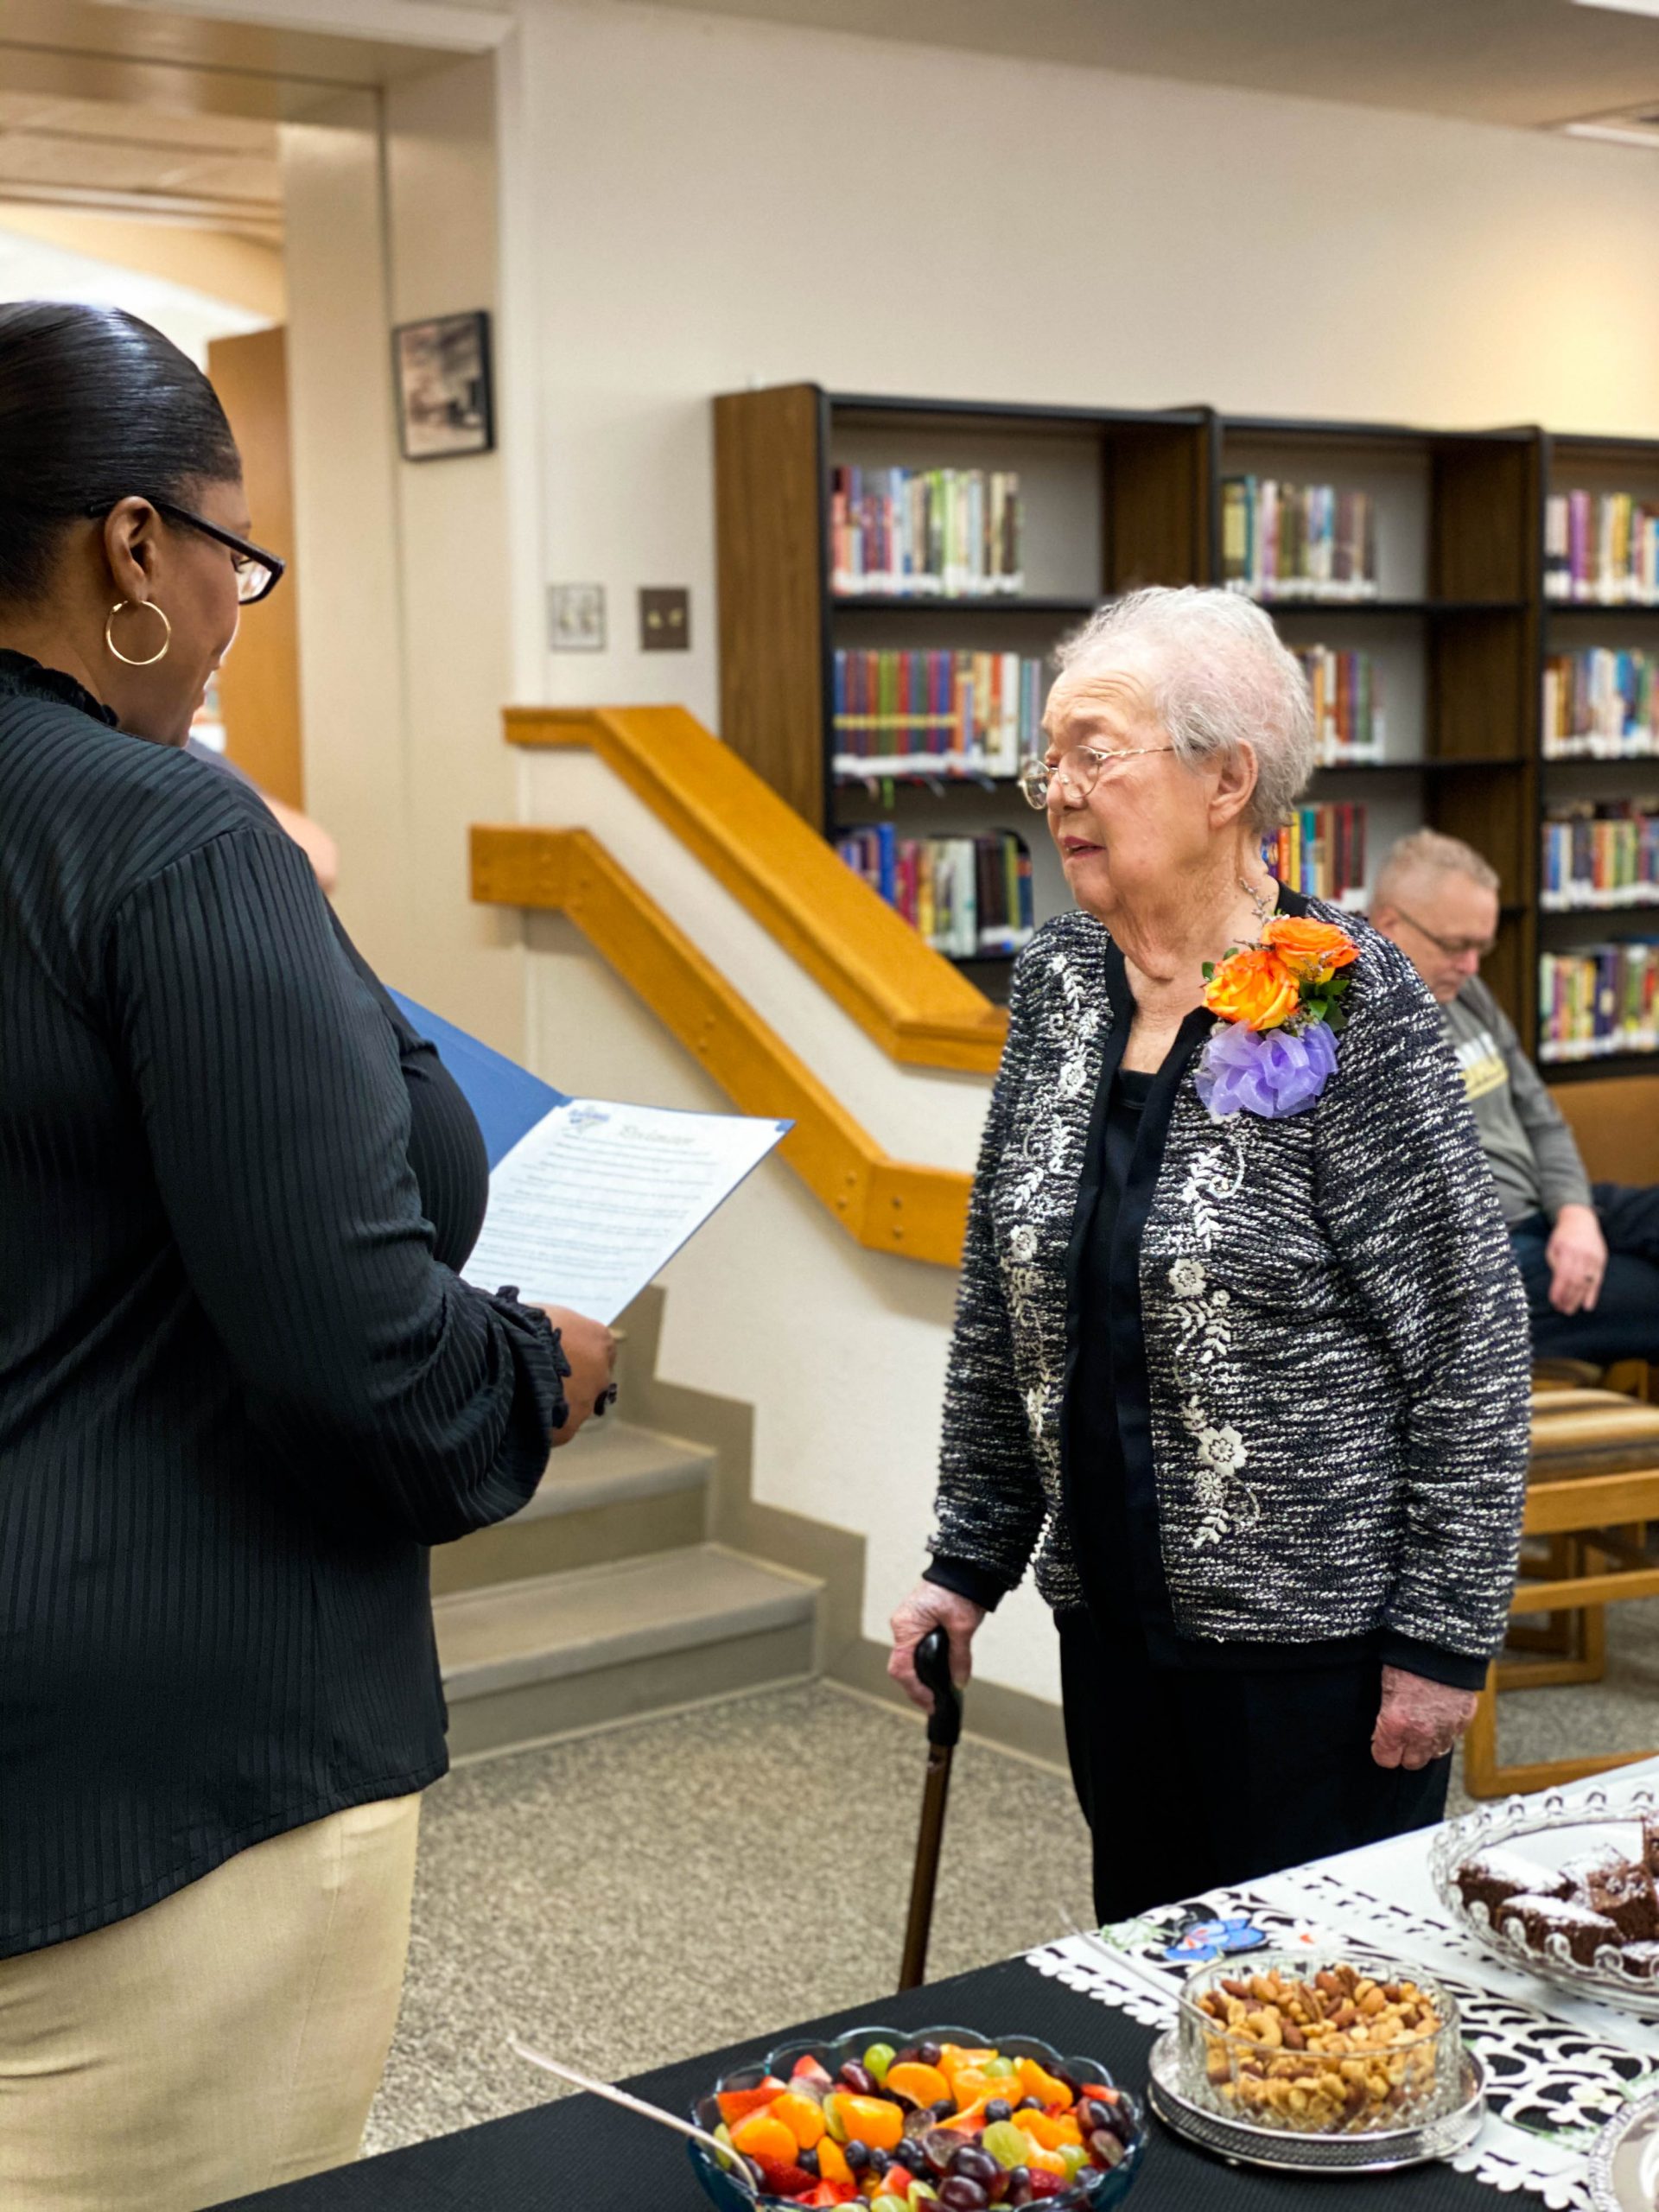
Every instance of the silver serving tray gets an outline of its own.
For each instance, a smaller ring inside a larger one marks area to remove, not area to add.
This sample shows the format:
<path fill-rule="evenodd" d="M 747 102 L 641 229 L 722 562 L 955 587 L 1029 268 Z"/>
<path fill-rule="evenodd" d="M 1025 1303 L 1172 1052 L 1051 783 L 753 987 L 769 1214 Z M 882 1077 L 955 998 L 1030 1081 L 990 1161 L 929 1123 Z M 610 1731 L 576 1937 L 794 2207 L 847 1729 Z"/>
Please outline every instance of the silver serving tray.
<path fill-rule="evenodd" d="M 1598 2136 L 1589 2155 L 1587 2176 L 1594 2212 L 1651 2212 L 1659 2196 L 1659 2094 L 1637 2101 L 1606 2125 Z"/>
<path fill-rule="evenodd" d="M 1148 2096 L 1152 2110 L 1174 2133 L 1230 2162 L 1281 2171 L 1368 2174 L 1389 2171 L 1449 2157 L 1474 2139 L 1484 2117 L 1485 2074 L 1478 2057 L 1466 2049 L 1462 2053 L 1460 2102 L 1433 2120 L 1407 2127 L 1343 2134 L 1300 2133 L 1221 2116 L 1191 2101 L 1181 2088 L 1178 2031 L 1171 2029 L 1158 2039 L 1150 2053 Z"/>
<path fill-rule="evenodd" d="M 1649 1786 L 1614 1784 L 1569 1799 L 1561 1792 L 1488 1804 L 1440 1828 L 1430 1848 L 1430 1869 L 1437 1893 L 1454 1921 L 1497 1956 L 1545 1980 L 1649 2018 L 1659 2018 L 1659 1979 L 1628 1969 L 1618 1949 L 1605 1945 L 1589 1967 L 1573 1958 L 1560 1934 L 1551 1936 L 1542 1950 L 1529 1945 L 1513 1920 L 1494 1923 L 1484 1904 L 1466 1905 L 1452 1878 L 1457 1866 L 1477 1853 L 1548 1834 L 1583 1829 L 1588 1844 L 1597 1828 L 1641 1823 L 1643 1817 L 1659 1812 L 1659 1795 Z"/>

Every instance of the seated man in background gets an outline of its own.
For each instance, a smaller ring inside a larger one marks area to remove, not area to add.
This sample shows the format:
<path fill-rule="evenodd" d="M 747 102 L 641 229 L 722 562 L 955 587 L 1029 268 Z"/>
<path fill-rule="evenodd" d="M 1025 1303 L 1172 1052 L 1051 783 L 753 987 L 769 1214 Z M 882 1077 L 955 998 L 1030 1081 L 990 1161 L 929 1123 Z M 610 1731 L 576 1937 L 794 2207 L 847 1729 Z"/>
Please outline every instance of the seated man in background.
<path fill-rule="evenodd" d="M 1624 1358 L 1659 1359 L 1659 1188 L 1589 1182 L 1572 1132 L 1478 969 L 1496 939 L 1499 916 L 1498 876 L 1467 844 L 1425 829 L 1395 842 L 1379 871 L 1370 919 L 1408 955 L 1439 1006 L 1500 1198 L 1528 1294 L 1535 1355 L 1606 1364 Z"/>

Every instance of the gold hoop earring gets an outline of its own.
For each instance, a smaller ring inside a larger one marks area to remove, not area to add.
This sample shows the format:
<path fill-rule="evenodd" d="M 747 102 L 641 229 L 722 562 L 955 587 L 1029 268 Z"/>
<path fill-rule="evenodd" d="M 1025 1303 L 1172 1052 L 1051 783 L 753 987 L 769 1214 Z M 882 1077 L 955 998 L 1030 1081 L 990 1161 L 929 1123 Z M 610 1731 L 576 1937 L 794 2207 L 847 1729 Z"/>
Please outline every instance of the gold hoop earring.
<path fill-rule="evenodd" d="M 162 659 L 169 650 L 171 637 L 170 620 L 156 602 L 130 602 L 124 600 L 117 602 L 106 620 L 105 641 L 110 652 L 124 664 L 137 667 L 144 667 L 155 664 Z M 163 637 L 156 651 L 146 658 L 137 658 L 124 654 L 116 644 L 112 633 L 113 622 L 117 615 L 130 605 L 157 615 L 163 626 Z"/>

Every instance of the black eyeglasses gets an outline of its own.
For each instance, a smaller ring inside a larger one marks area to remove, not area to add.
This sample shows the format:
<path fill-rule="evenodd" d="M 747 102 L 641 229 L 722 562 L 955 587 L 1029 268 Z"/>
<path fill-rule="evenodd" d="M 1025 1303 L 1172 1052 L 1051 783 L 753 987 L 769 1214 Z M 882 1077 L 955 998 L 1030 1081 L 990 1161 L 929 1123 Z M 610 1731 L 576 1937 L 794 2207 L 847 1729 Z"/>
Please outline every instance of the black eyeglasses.
<path fill-rule="evenodd" d="M 239 602 L 245 606 L 257 603 L 270 595 L 283 575 L 287 563 L 279 556 L 194 512 L 166 501 L 152 499 L 150 504 L 171 520 L 182 523 L 229 549 L 232 554 Z"/>
<path fill-rule="evenodd" d="M 284 559 L 189 510 L 163 499 L 151 499 L 149 503 L 169 520 L 188 526 L 227 548 L 232 552 L 239 604 L 253 605 L 267 598 L 284 575 L 286 565 Z M 103 519 L 108 511 L 102 506 L 86 510 L 92 519 Z"/>

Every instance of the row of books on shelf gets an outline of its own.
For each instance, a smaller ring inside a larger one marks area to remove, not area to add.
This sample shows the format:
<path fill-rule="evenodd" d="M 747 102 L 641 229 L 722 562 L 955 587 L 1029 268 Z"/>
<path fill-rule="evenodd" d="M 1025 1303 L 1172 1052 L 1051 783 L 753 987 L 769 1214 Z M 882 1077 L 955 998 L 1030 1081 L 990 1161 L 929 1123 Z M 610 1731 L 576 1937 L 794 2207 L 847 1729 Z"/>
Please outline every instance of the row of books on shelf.
<path fill-rule="evenodd" d="M 1023 590 L 1022 508 L 1018 472 L 1005 470 L 842 467 L 832 470 L 830 523 L 831 589 L 835 594 L 938 597 L 1015 595 Z"/>
<path fill-rule="evenodd" d="M 1263 858 L 1279 880 L 1304 895 L 1356 907 L 1362 904 L 1365 873 L 1366 807 L 1363 803 L 1335 803 L 1297 808 L 1273 840 L 1264 842 Z"/>
<path fill-rule="evenodd" d="M 1296 599 L 1337 601 L 1373 599 L 1378 596 L 1375 500 L 1368 492 L 1325 485 L 1298 486 L 1251 474 L 1224 479 L 1222 485 L 1223 575 L 1228 587 L 1262 599 Z"/>
<path fill-rule="evenodd" d="M 890 823 L 846 831 L 836 839 L 836 851 L 846 863 L 902 915 L 936 950 L 958 958 L 1011 954 L 1028 942 L 1034 926 L 1030 854 L 1023 839 L 1007 830 L 970 836 L 899 837 Z"/>
<path fill-rule="evenodd" d="M 1547 657 L 1543 683 L 1542 728 L 1546 759 L 1617 759 L 1659 753 L 1659 656 L 1644 652 L 1595 648 Z"/>
<path fill-rule="evenodd" d="M 1624 493 L 1593 493 L 1583 489 L 1548 494 L 1545 512 L 1544 589 L 1547 600 L 1610 605 L 1659 603 L 1659 506 Z"/>
<path fill-rule="evenodd" d="M 1385 726 L 1381 677 L 1373 655 L 1363 651 L 1340 651 L 1318 645 L 1292 649 L 1309 683 L 1322 766 L 1361 765 L 1382 760 L 1384 752 Z"/>
<path fill-rule="evenodd" d="M 1659 797 L 1552 804 L 1543 823 L 1540 905 L 1546 912 L 1659 905 Z"/>
<path fill-rule="evenodd" d="M 1659 940 L 1631 939 L 1540 956 L 1539 1057 L 1545 1063 L 1582 1061 L 1626 1052 L 1659 1051 Z"/>
<path fill-rule="evenodd" d="M 895 650 L 836 650 L 833 659 L 834 773 L 844 779 L 868 779 L 879 776 L 1016 775 L 1022 760 L 1043 749 L 1041 720 L 1047 690 L 1043 661 L 1017 653 Z"/>

